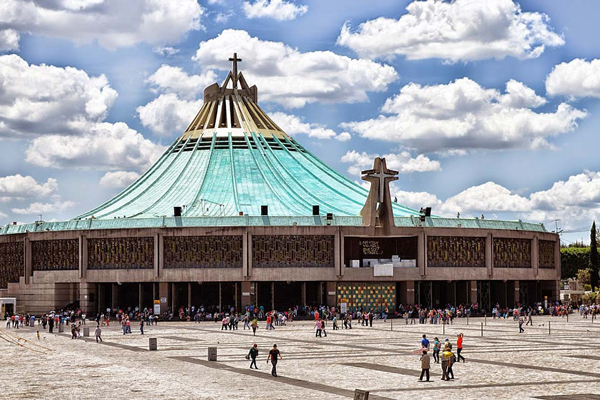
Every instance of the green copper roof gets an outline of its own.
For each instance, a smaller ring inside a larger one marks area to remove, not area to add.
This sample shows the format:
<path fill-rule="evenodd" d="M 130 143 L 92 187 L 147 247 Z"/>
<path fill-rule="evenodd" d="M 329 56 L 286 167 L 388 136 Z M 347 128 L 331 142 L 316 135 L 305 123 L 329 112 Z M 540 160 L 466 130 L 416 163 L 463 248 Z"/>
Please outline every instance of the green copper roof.
<path fill-rule="evenodd" d="M 183 207 L 182 216 L 187 217 L 220 217 L 244 215 L 261 216 L 261 205 L 267 205 L 269 216 L 312 216 L 312 205 L 320 205 L 320 215 L 331 213 L 340 216 L 358 216 L 367 199 L 368 191 L 328 167 L 290 138 L 264 138 L 261 134 L 234 138 L 230 135 L 223 137 L 216 134 L 209 138 L 177 140 L 163 155 L 150 170 L 124 191 L 100 206 L 78 217 L 80 219 L 93 218 L 99 220 L 122 218 L 133 219 L 163 217 L 171 217 L 175 206 Z M 420 212 L 394 203 L 394 215 L 399 216 L 418 216 Z"/>

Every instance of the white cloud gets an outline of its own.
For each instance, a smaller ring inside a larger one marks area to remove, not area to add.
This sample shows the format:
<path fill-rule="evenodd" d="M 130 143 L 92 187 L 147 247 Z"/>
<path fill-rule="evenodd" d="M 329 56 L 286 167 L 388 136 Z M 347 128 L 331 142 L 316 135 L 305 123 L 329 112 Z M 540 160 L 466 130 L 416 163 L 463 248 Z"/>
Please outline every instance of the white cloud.
<path fill-rule="evenodd" d="M 8 215 L 0 211 L 0 219 L 3 218 L 8 218 Z"/>
<path fill-rule="evenodd" d="M 272 18 L 280 21 L 291 20 L 306 13 L 309 8 L 305 5 L 297 5 L 292 2 L 283 0 L 254 0 L 254 2 L 244 1 L 243 8 L 246 17 L 251 19 L 256 18 Z"/>
<path fill-rule="evenodd" d="M 91 77 L 84 71 L 69 67 L 63 68 L 45 65 L 31 65 L 16 55 L 5 55 L 0 57 L 0 123 L 0 137 L 13 137 L 17 138 L 36 137 L 42 134 L 74 134 L 79 132 L 76 127 L 82 122 L 98 122 L 103 120 L 117 97 L 117 92 L 110 87 L 105 76 Z"/>
<path fill-rule="evenodd" d="M 98 123 L 79 128 L 86 134 L 74 137 L 55 135 L 48 135 L 34 139 L 26 151 L 26 161 L 39 166 L 57 168 L 81 168 L 126 169 L 143 170 L 148 168 L 154 163 L 165 149 L 165 147 L 154 143 L 147 139 L 124 123 Z"/>
<path fill-rule="evenodd" d="M 50 196 L 56 192 L 58 188 L 57 180 L 49 177 L 45 183 L 38 183 L 32 176 L 23 176 L 18 174 L 10 176 L 0 177 L 0 199 L 7 201 L 14 199 L 34 198 Z"/>
<path fill-rule="evenodd" d="M 393 153 L 381 156 L 386 159 L 386 164 L 389 169 L 396 170 L 400 173 L 426 172 L 437 171 L 441 171 L 441 167 L 439 161 L 435 160 L 431 160 L 427 157 L 421 154 L 414 159 L 408 151 L 403 151 L 399 153 Z M 341 159 L 342 162 L 351 164 L 347 171 L 353 175 L 360 175 L 362 170 L 371 169 L 373 165 L 374 159 L 379 156 L 375 154 L 369 154 L 365 152 L 358 152 L 354 150 L 347 152 Z"/>
<path fill-rule="evenodd" d="M 84 1 L 76 0 L 55 1 L 41 0 L 1 0 L 0 5 L 0 26 L 6 29 L 11 29 L 18 32 L 66 39 L 81 44 L 97 41 L 100 45 L 109 49 L 131 46 L 141 42 L 163 45 L 178 42 L 188 31 L 201 29 L 200 19 L 204 11 L 196 0 L 172 0 L 168 1 L 156 0 L 88 0 Z"/>
<path fill-rule="evenodd" d="M 157 54 L 161 55 L 165 57 L 171 57 L 175 55 L 180 52 L 180 49 L 175 48 L 170 46 L 158 46 L 154 48 L 153 47 L 153 52 Z"/>
<path fill-rule="evenodd" d="M 59 212 L 67 209 L 73 207 L 76 203 L 69 201 L 57 201 L 53 203 L 42 203 L 38 202 L 32 203 L 26 208 L 13 208 L 12 212 L 16 214 L 21 214 L 25 215 L 34 214 L 42 214 Z"/>
<path fill-rule="evenodd" d="M 175 93 L 161 94 L 158 98 L 143 106 L 138 107 L 137 109 L 142 125 L 150 129 L 156 134 L 164 136 L 168 136 L 174 133 L 181 134 L 189 124 L 200 109 L 202 105 L 202 101 L 189 101 L 180 99 Z"/>
<path fill-rule="evenodd" d="M 15 51 L 19 49 L 19 39 L 20 37 L 18 32 L 12 29 L 2 29 L 0 32 L 0 52 L 11 51 Z"/>
<path fill-rule="evenodd" d="M 398 75 L 392 67 L 367 60 L 353 59 L 345 56 L 341 56 L 329 51 L 301 52 L 280 42 L 263 41 L 241 30 L 225 30 L 215 38 L 200 43 L 198 50 L 193 58 L 205 70 L 211 69 L 230 70 L 231 64 L 228 59 L 235 51 L 243 61 L 240 66 L 250 85 L 256 84 L 259 88 L 261 100 L 277 102 L 288 108 L 300 107 L 313 102 L 349 103 L 368 101 L 367 92 L 378 92 L 385 91 L 390 83 L 398 79 Z"/>
<path fill-rule="evenodd" d="M 151 85 L 153 91 L 161 93 L 175 93 L 180 97 L 187 99 L 193 99 L 200 95 L 206 87 L 214 83 L 217 79 L 217 75 L 212 71 L 207 71 L 201 75 L 189 75 L 180 68 L 166 65 L 162 65 L 154 74 L 147 78 L 146 82 Z"/>
<path fill-rule="evenodd" d="M 319 139 L 329 139 L 333 138 L 342 142 L 350 139 L 349 133 L 343 132 L 339 135 L 334 131 L 322 125 L 313 123 L 305 123 L 299 116 L 278 112 L 270 113 L 270 116 L 277 125 L 285 132 L 290 135 L 305 134 L 311 137 Z"/>
<path fill-rule="evenodd" d="M 567 63 L 564 62 L 554 67 L 552 71 L 546 78 L 546 90 L 549 96 L 566 95 L 572 97 L 591 97 L 600 98 L 600 59 L 596 59 L 589 61 L 582 59 L 575 59 Z"/>
<path fill-rule="evenodd" d="M 448 84 L 425 86 L 413 83 L 404 86 L 398 95 L 386 100 L 382 112 L 392 116 L 381 115 L 377 118 L 364 121 L 344 123 L 340 126 L 358 133 L 363 137 L 401 143 L 406 147 L 415 148 L 422 152 L 438 151 L 443 152 L 470 149 L 535 149 L 553 147 L 547 140 L 557 135 L 573 131 L 577 125 L 577 121 L 587 116 L 587 112 L 576 109 L 565 103 L 559 105 L 554 113 L 538 113 L 532 110 L 544 104 L 546 100 L 521 83 L 513 80 L 508 81 L 504 95 L 494 89 L 486 89 L 468 78 L 462 78 Z"/>
<path fill-rule="evenodd" d="M 214 18 L 215 23 L 223 23 L 223 24 L 228 22 L 230 18 L 234 16 L 234 13 L 230 12 L 225 13 L 221 12 L 217 12 Z"/>
<path fill-rule="evenodd" d="M 459 212 L 464 217 L 468 217 L 500 213 L 506 217 L 502 219 L 520 219 L 530 222 L 542 222 L 548 227 L 555 225 L 551 222 L 557 219 L 561 221 L 561 227 L 567 230 L 588 226 L 591 220 L 598 220 L 600 216 L 600 172 L 592 171 L 586 171 L 580 174 L 569 176 L 568 179 L 555 182 L 549 189 L 531 193 L 527 196 L 519 194 L 493 182 L 489 182 L 468 188 L 444 201 L 439 200 L 436 195 L 425 192 L 409 192 L 397 191 L 398 203 L 417 208 L 423 206 L 433 206 L 434 214 L 453 217 Z"/>
<path fill-rule="evenodd" d="M 524 212 L 530 209 L 530 201 L 526 198 L 516 194 L 511 193 L 511 191 L 493 182 L 488 182 L 481 185 L 471 187 L 446 200 L 440 210 L 444 213 L 454 214 L 458 212 L 462 214 L 470 213 L 489 212 Z"/>
<path fill-rule="evenodd" d="M 398 20 L 382 17 L 364 22 L 353 33 L 347 22 L 343 27 L 337 41 L 339 45 L 347 46 L 363 57 L 372 58 L 390 58 L 396 55 L 402 55 L 411 60 L 437 58 L 453 62 L 462 61 L 472 61 L 493 58 L 515 57 L 519 59 L 536 58 L 544 52 L 546 46 L 562 46 L 565 40 L 551 30 L 546 14 L 534 12 L 522 12 L 520 6 L 511 0 L 488 0 L 482 1 L 464 0 L 446 1 L 429 0 L 425 1 L 414 1 L 406 7 L 408 13 L 401 16 Z"/>
<path fill-rule="evenodd" d="M 107 172 L 100 180 L 100 186 L 107 188 L 123 188 L 127 186 L 136 180 L 140 176 L 137 172 L 129 171 L 115 171 L 113 172 Z"/>
<path fill-rule="evenodd" d="M 343 131 L 345 132 L 342 132 L 338 135 L 334 138 L 339 141 L 344 142 L 351 140 L 351 135 L 349 132 Z"/>
<path fill-rule="evenodd" d="M 395 188 L 391 185 L 393 196 L 397 201 L 398 203 L 413 209 L 419 210 L 422 207 L 432 207 L 435 211 L 442 203 L 442 201 L 438 199 L 436 195 L 425 192 L 410 192 L 399 190 L 394 190 Z"/>

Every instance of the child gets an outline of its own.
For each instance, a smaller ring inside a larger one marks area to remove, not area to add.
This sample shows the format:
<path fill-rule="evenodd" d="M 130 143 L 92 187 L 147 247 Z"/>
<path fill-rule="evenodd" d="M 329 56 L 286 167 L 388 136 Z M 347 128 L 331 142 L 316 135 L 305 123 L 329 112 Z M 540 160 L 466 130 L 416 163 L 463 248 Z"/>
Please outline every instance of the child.
<path fill-rule="evenodd" d="M 429 382 L 430 378 L 430 372 L 429 374 L 430 364 L 430 357 L 427 353 L 427 350 L 424 349 L 420 358 L 422 371 L 420 376 L 419 381 L 423 381 L 423 376 L 426 375 L 426 381 Z"/>

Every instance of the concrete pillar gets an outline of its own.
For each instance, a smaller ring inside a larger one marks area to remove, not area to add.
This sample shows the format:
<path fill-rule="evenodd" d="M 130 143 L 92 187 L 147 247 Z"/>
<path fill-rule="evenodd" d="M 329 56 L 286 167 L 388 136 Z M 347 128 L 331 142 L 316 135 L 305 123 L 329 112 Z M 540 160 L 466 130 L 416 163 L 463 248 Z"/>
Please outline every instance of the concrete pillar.
<path fill-rule="evenodd" d="M 234 282 L 234 298 L 235 296 L 234 302 L 234 306 L 237 312 L 240 312 L 240 307 L 238 299 L 239 299 L 239 291 L 238 282 Z"/>
<path fill-rule="evenodd" d="M 561 262 L 560 243 L 560 239 L 558 235 L 556 235 L 555 249 L 554 260 L 555 270 L 556 274 L 555 277 L 558 287 L 560 288 L 561 271 L 562 267 Z"/>
<path fill-rule="evenodd" d="M 161 243 L 161 238 L 159 234 L 155 234 L 154 237 L 154 262 L 153 266 L 154 270 L 154 277 L 157 278 L 160 276 L 160 267 L 159 269 L 160 263 Z"/>
<path fill-rule="evenodd" d="M 97 312 L 101 314 L 105 312 L 107 305 L 106 307 L 105 300 L 106 302 L 105 295 L 105 289 L 104 284 L 98 282 L 97 287 Z"/>
<path fill-rule="evenodd" d="M 470 291 L 469 295 L 470 303 L 472 304 L 477 303 L 478 294 L 477 291 L 477 281 L 469 281 L 468 283 L 469 291 Z"/>
<path fill-rule="evenodd" d="M 515 303 L 521 302 L 520 301 L 520 281 L 516 280 L 515 282 L 514 280 L 514 299 Z M 514 303 L 513 305 L 510 306 L 514 306 Z"/>
<path fill-rule="evenodd" d="M 338 228 L 335 235 L 334 236 L 334 266 L 336 273 L 336 275 L 340 276 L 341 274 L 341 270 L 343 262 L 343 259 L 339 256 L 341 256 L 340 245 L 340 237 L 339 226 Z"/>
<path fill-rule="evenodd" d="M 493 237 L 491 232 L 487 234 L 486 242 L 485 255 L 486 265 L 488 276 L 490 279 L 493 275 Z"/>
<path fill-rule="evenodd" d="M 188 309 L 191 310 L 192 304 L 192 284 L 190 283 L 188 283 Z"/>
<path fill-rule="evenodd" d="M 274 282 L 271 282 L 271 310 L 273 310 L 275 309 L 274 305 L 275 301 L 275 287 Z"/>
<path fill-rule="evenodd" d="M 171 309 L 173 313 L 173 314 L 177 314 L 177 310 L 176 299 L 177 295 L 176 294 L 176 287 L 175 283 L 171 283 Z"/>
<path fill-rule="evenodd" d="M 250 305 L 253 304 L 251 294 L 251 286 L 252 286 L 251 282 L 247 281 L 242 281 L 241 284 L 242 298 L 241 296 L 242 302 L 241 306 L 245 308 L 245 307 Z"/>
<path fill-rule="evenodd" d="M 31 243 L 28 237 L 27 236 L 24 240 L 25 263 L 24 276 L 25 280 L 25 284 L 28 285 L 31 283 L 32 267 L 32 260 Z"/>
<path fill-rule="evenodd" d="M 406 286 L 405 299 L 403 299 L 403 303 L 405 306 L 409 304 L 414 304 L 415 302 L 415 282 L 411 280 L 412 281 L 409 281 L 405 282 Z"/>
<path fill-rule="evenodd" d="M 253 244 L 252 235 L 248 232 L 246 241 L 247 247 L 245 248 L 244 255 L 246 256 L 247 270 L 247 277 L 251 277 L 252 275 L 253 264 L 252 253 L 252 242 Z"/>
<path fill-rule="evenodd" d="M 327 306 L 330 307 L 334 307 L 337 305 L 336 290 L 336 282 L 328 282 L 330 281 L 326 282 L 327 300 Z"/>
<path fill-rule="evenodd" d="M 249 243 L 248 233 L 249 232 L 245 231 L 242 237 L 243 239 L 242 258 L 242 265 L 243 277 L 249 277 Z"/>
<path fill-rule="evenodd" d="M 538 236 L 534 235 L 533 239 L 531 242 L 531 265 L 533 270 L 533 274 L 536 278 L 537 277 L 539 272 L 539 247 Z"/>
<path fill-rule="evenodd" d="M 427 238 L 425 232 L 420 232 L 418 235 L 417 264 L 418 269 L 419 267 L 419 273 L 423 279 L 427 275 L 426 250 L 426 244 Z"/>
<path fill-rule="evenodd" d="M 306 290 L 307 284 L 305 280 L 303 283 L 302 281 L 302 286 L 301 299 L 302 303 L 301 306 L 306 306 Z"/>
<path fill-rule="evenodd" d="M 345 260 L 344 237 L 341 231 L 341 227 L 338 227 L 339 243 L 340 249 L 339 254 L 340 252 L 340 267 L 339 276 L 344 276 L 345 272 L 345 268 L 347 267 L 344 260 Z"/>
<path fill-rule="evenodd" d="M 139 303 L 138 307 L 140 311 L 143 310 L 143 303 L 144 287 L 142 283 L 139 283 L 138 286 L 138 303 Z"/>
<path fill-rule="evenodd" d="M 114 283 L 112 284 L 111 297 L 111 306 L 110 304 L 111 309 L 115 309 L 114 308 L 119 306 L 118 301 L 118 293 L 119 285 Z"/>
<path fill-rule="evenodd" d="M 85 277 L 85 273 L 83 263 L 83 235 L 80 234 L 78 237 L 78 261 L 79 279 L 83 279 Z"/>
<path fill-rule="evenodd" d="M 167 311 L 168 307 L 169 283 L 165 282 L 160 282 L 158 285 L 158 299 L 160 299 L 160 308 L 161 314 Z"/>
<path fill-rule="evenodd" d="M 324 304 L 323 291 L 324 293 L 323 281 L 319 282 L 319 300 L 320 298 L 319 304 L 322 305 Z"/>
<path fill-rule="evenodd" d="M 219 300 L 218 309 L 220 313 L 222 310 L 222 284 L 220 281 L 218 286 L 219 290 Z"/>

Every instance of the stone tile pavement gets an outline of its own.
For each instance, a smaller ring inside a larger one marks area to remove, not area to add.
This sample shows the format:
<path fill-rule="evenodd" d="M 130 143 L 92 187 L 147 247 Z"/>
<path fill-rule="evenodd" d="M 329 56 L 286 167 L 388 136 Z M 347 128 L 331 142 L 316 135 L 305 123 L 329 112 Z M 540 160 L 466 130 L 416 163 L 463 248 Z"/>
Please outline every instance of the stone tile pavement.
<path fill-rule="evenodd" d="M 133 335 L 124 336 L 117 326 L 103 328 L 103 344 L 97 344 L 93 337 L 74 340 L 67 334 L 49 334 L 40 328 L 41 340 L 36 339 L 37 328 L 3 329 L 0 334 L 0 398 L 23 399 L 299 399 L 353 399 L 354 389 L 370 390 L 371 400 L 448 398 L 473 399 L 600 399 L 600 323 L 571 316 L 568 324 L 564 318 L 539 317 L 520 335 L 516 321 L 487 319 L 481 337 L 482 318 L 460 319 L 453 325 L 405 325 L 403 321 L 375 321 L 373 328 L 356 326 L 351 330 L 327 331 L 328 337 L 314 338 L 313 323 L 297 321 L 267 332 L 263 321 L 255 338 L 249 330 L 221 331 L 219 322 L 185 323 L 173 322 L 145 327 L 146 334 L 141 336 L 133 323 Z M 449 339 L 455 345 L 458 332 L 465 334 L 463 354 L 468 362 L 454 365 L 455 381 L 441 382 L 441 367 L 432 363 L 432 382 L 418 382 L 420 367 L 418 349 L 422 333 L 430 338 Z M 283 358 L 278 365 L 279 378 L 272 377 L 265 359 L 274 342 L 278 345 Z M 259 345 L 259 370 L 250 370 L 245 356 L 253 342 Z M 218 347 L 218 362 L 207 362 L 207 348 Z M 148 338 L 158 338 L 158 351 L 148 351 Z"/>

